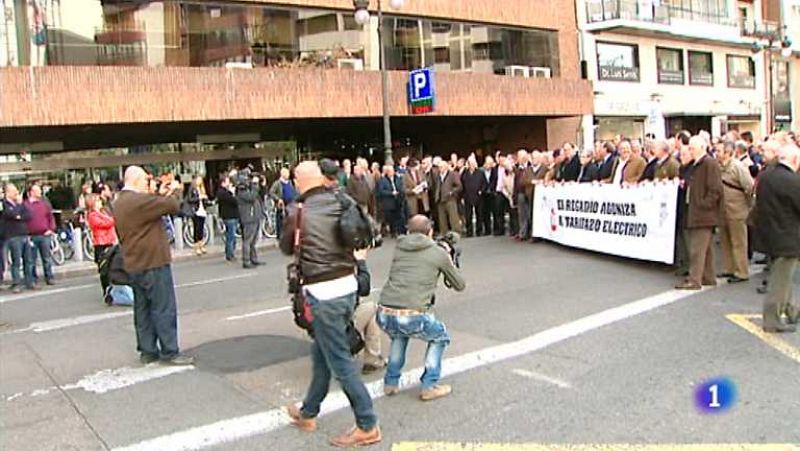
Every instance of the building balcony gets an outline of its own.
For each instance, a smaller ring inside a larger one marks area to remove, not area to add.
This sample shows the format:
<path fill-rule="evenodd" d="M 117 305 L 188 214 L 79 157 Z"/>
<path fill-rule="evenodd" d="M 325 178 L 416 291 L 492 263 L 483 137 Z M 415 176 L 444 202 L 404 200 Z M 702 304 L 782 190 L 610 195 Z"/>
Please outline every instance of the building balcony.
<path fill-rule="evenodd" d="M 738 45 L 752 45 L 753 39 L 744 34 L 739 22 L 729 16 L 688 9 L 662 2 L 643 0 L 585 0 L 586 31 L 616 31 L 641 36 L 662 38 L 667 36 L 677 39 L 707 41 Z"/>

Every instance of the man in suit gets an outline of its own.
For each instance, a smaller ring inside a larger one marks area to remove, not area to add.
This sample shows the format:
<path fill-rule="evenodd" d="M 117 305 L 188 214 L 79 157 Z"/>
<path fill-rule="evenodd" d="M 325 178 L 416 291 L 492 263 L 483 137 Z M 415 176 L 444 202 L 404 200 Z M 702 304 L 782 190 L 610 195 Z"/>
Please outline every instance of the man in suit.
<path fill-rule="evenodd" d="M 687 189 L 687 209 L 686 226 L 689 232 L 690 253 L 689 276 L 683 282 L 676 285 L 675 289 L 698 290 L 703 286 L 715 286 L 717 282 L 714 268 L 713 235 L 713 228 L 719 226 L 723 211 L 723 187 L 720 169 L 718 162 L 708 155 L 708 142 L 702 136 L 693 136 L 690 141 L 689 148 L 694 158 L 694 167 Z"/>
<path fill-rule="evenodd" d="M 134 305 L 134 322 L 137 340 L 137 349 L 140 353 L 140 361 L 145 364 L 161 360 L 174 365 L 191 365 L 195 359 L 180 353 L 178 344 L 176 299 L 171 266 L 171 254 L 169 241 L 162 222 L 162 215 L 176 215 L 180 209 L 180 183 L 175 181 L 169 184 L 162 184 L 158 195 L 148 193 L 148 175 L 140 166 L 129 166 L 124 175 L 125 186 L 114 203 L 114 213 L 117 231 L 123 255 L 124 267 L 132 282 L 136 301 Z"/>
<path fill-rule="evenodd" d="M 748 241 L 746 221 L 752 204 L 754 183 L 748 169 L 735 156 L 735 145 L 731 140 L 717 146 L 717 153 L 720 164 L 723 187 L 724 209 L 725 214 L 723 223 L 719 230 L 723 259 L 723 273 L 720 277 L 727 277 L 729 283 L 743 282 L 749 279 L 748 257 L 747 258 Z"/>
<path fill-rule="evenodd" d="M 385 218 L 390 227 L 390 231 L 393 237 L 400 235 L 405 233 L 405 225 L 403 219 L 404 206 L 405 204 L 403 184 L 402 178 L 396 174 L 393 166 L 389 165 L 385 165 L 383 169 L 383 175 L 378 182 L 377 189 L 377 196 Z"/>
<path fill-rule="evenodd" d="M 356 201 L 366 213 L 370 211 L 370 203 L 373 197 L 373 193 L 370 188 L 365 171 L 362 165 L 356 164 L 353 168 L 353 175 L 347 180 L 346 193 Z"/>
<path fill-rule="evenodd" d="M 531 238 L 530 234 L 531 216 L 531 199 L 528 195 L 532 193 L 533 187 L 533 169 L 530 163 L 530 156 L 526 150 L 522 149 L 517 152 L 517 163 L 514 174 L 514 200 L 515 198 L 518 214 L 518 233 L 515 238 L 518 240 L 527 240 Z"/>
<path fill-rule="evenodd" d="M 407 166 L 406 172 L 403 176 L 403 181 L 408 209 L 408 218 L 413 217 L 419 214 L 428 214 L 430 209 L 428 184 L 426 179 L 420 171 L 420 165 L 416 159 L 410 159 Z"/>
<path fill-rule="evenodd" d="M 616 149 L 613 144 L 609 142 L 606 142 L 599 146 L 597 151 L 598 173 L 598 180 L 604 183 L 611 183 L 614 175 L 614 171 L 617 161 L 614 153 Z"/>
<path fill-rule="evenodd" d="M 794 332 L 800 315 L 800 307 L 792 301 L 793 295 L 792 276 L 800 261 L 800 174 L 800 148 L 792 144 L 782 146 L 779 164 L 759 177 L 756 200 L 755 235 L 759 237 L 755 244 L 755 250 L 771 256 L 772 262 L 769 278 L 769 290 L 764 300 L 762 317 L 764 331 L 771 333 Z M 786 315 L 786 323 L 781 321 L 781 315 Z"/>
<path fill-rule="evenodd" d="M 671 180 L 679 177 L 680 168 L 680 164 L 670 153 L 670 148 L 667 142 L 661 140 L 654 142 L 654 156 L 656 160 L 656 165 L 654 177 L 655 181 L 664 180 Z"/>
<path fill-rule="evenodd" d="M 581 167 L 577 181 L 580 183 L 591 183 L 599 180 L 599 176 L 600 168 L 594 158 L 594 154 L 592 150 L 587 149 L 580 152 L 580 159 Z"/>
<path fill-rule="evenodd" d="M 619 153 L 620 155 L 615 168 L 612 183 L 619 185 L 623 184 L 630 184 L 637 183 L 643 174 L 646 163 L 642 157 L 633 155 L 632 149 L 630 141 L 624 140 L 619 145 Z"/>
<path fill-rule="evenodd" d="M 565 182 L 578 181 L 581 167 L 580 157 L 571 143 L 565 143 L 562 148 L 562 152 L 564 160 L 559 166 L 556 173 L 556 180 Z"/>
<path fill-rule="evenodd" d="M 438 166 L 438 173 L 434 175 L 435 182 L 437 187 L 435 195 L 437 214 L 439 221 L 439 232 L 443 235 L 452 230 L 462 234 L 462 230 L 458 210 L 458 202 L 462 189 L 461 181 L 457 174 L 450 168 L 450 164 L 446 161 L 440 160 Z"/>
<path fill-rule="evenodd" d="M 494 230 L 494 225 L 496 221 L 495 216 L 495 192 L 494 188 L 497 184 L 497 168 L 493 156 L 487 156 L 484 161 L 484 165 L 480 170 L 486 181 L 486 186 L 482 195 L 482 203 L 483 207 L 482 215 L 480 219 L 483 225 L 483 229 L 486 235 L 491 235 Z"/>
<path fill-rule="evenodd" d="M 463 197 L 465 209 L 466 235 L 467 237 L 484 235 L 484 224 L 482 219 L 484 207 L 483 202 L 483 193 L 487 190 L 488 183 L 483 171 L 479 170 L 477 166 L 477 159 L 471 155 L 467 161 L 467 167 L 461 175 L 461 180 L 463 188 Z M 473 218 L 476 224 L 473 227 Z"/>
<path fill-rule="evenodd" d="M 655 142 L 648 140 L 645 144 L 644 154 L 644 158 L 646 161 L 646 165 L 644 169 L 643 173 L 638 182 L 649 181 L 653 181 L 655 178 L 655 174 L 657 167 L 658 160 L 655 154 Z"/>

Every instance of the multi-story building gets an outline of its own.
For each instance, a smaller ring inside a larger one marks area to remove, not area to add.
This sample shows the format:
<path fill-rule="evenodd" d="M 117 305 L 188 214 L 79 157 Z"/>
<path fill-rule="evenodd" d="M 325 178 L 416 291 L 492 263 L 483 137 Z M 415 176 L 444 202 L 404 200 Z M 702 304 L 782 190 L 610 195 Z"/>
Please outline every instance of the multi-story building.
<path fill-rule="evenodd" d="M 605 139 L 618 135 L 641 137 L 651 133 L 657 136 L 670 136 L 683 129 L 695 132 L 702 129 L 716 134 L 726 130 L 750 131 L 761 137 L 776 120 L 770 118 L 765 61 L 772 61 L 778 75 L 786 66 L 779 52 L 757 51 L 764 40 L 753 35 L 755 30 L 778 29 L 781 21 L 777 2 L 754 0 L 578 0 L 579 26 L 582 32 L 581 49 L 585 72 L 594 83 L 594 116 L 584 117 L 584 140 Z M 789 93 L 784 90 L 780 94 L 790 99 Z"/>
<path fill-rule="evenodd" d="M 3 0 L 0 35 L 0 153 L 35 155 L 14 168 L 44 166 L 43 153 L 86 149 L 123 148 L 122 154 L 141 157 L 153 143 L 182 144 L 183 151 L 197 143 L 246 143 L 253 151 L 254 143 L 293 141 L 301 151 L 382 157 L 380 52 L 376 14 L 365 27 L 355 23 L 353 0 L 209 1 L 169 0 Z M 578 137 L 581 117 L 592 112 L 592 83 L 581 78 L 574 0 L 433 1 L 407 0 L 400 10 L 390 10 L 384 0 L 383 44 L 390 81 L 389 100 L 395 148 L 413 152 L 437 153 L 512 150 L 519 146 L 551 148 Z M 423 116 L 411 116 L 407 96 L 408 71 L 423 67 L 435 68 L 436 111 Z M 161 160 L 196 158 L 169 152 Z"/>

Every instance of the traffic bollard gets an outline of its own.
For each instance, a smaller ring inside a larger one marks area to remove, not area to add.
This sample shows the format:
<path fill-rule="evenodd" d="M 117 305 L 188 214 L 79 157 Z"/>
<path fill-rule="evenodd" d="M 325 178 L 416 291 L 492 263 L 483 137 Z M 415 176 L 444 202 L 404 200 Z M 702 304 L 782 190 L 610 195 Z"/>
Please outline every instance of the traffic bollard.
<path fill-rule="evenodd" d="M 79 228 L 75 228 L 73 234 L 73 239 L 72 243 L 74 254 L 74 259 L 76 262 L 80 262 L 84 261 L 83 246 L 82 247 L 83 239 L 83 231 Z"/>
<path fill-rule="evenodd" d="M 176 251 L 182 251 L 184 247 L 183 221 L 182 217 L 175 217 L 173 221 L 174 228 L 175 238 L 174 242 Z"/>

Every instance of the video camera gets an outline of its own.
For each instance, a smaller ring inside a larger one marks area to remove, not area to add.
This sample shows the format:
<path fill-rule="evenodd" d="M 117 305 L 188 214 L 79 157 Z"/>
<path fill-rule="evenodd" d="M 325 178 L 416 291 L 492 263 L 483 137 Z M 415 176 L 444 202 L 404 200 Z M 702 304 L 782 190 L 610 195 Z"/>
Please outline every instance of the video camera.
<path fill-rule="evenodd" d="M 258 177 L 260 180 L 261 175 L 253 171 L 252 165 L 249 165 L 244 168 L 240 169 L 237 173 L 233 181 L 235 185 L 237 190 L 248 190 L 258 185 L 258 182 L 254 182 L 254 177 Z"/>
<path fill-rule="evenodd" d="M 447 252 L 453 262 L 455 267 L 460 268 L 460 264 L 461 250 L 458 244 L 460 240 L 460 234 L 451 231 L 440 237 L 435 240 L 436 244 Z"/>

